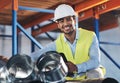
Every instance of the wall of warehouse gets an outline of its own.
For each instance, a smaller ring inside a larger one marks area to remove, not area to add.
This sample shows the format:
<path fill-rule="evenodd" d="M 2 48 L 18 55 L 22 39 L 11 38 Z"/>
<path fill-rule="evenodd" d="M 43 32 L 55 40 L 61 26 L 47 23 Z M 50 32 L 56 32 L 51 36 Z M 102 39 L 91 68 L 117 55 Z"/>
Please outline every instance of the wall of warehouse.
<path fill-rule="evenodd" d="M 113 62 L 111 62 L 109 58 L 105 55 L 104 56 L 103 52 L 101 52 L 102 56 L 101 57 L 101 62 L 104 66 L 106 69 L 106 77 L 113 77 L 120 81 L 120 75 L 119 72 L 120 74 L 120 69 L 113 64 Z M 108 42 L 115 43 L 119 43 L 120 44 L 120 36 L 119 38 L 120 34 L 120 27 L 118 27 L 113 29 L 112 29 L 101 32 L 100 33 L 100 41 Z M 120 45 L 115 45 L 105 44 L 100 44 L 100 45 L 113 59 L 114 60 L 116 61 L 120 68 Z"/>
<path fill-rule="evenodd" d="M 113 77 L 120 81 L 120 69 L 118 68 L 109 60 L 107 56 L 102 53 L 104 52 L 101 52 L 101 61 L 102 65 L 106 68 L 106 77 Z M 100 32 L 100 41 L 110 42 L 119 43 L 120 43 L 120 27 L 118 27 L 108 30 Z M 12 42 L 11 37 L 0 37 L 0 55 L 6 56 L 7 57 L 11 57 L 12 55 Z M 110 45 L 100 44 L 100 46 L 115 60 L 120 66 L 119 62 L 120 64 L 120 45 Z M 21 54 L 25 54 L 29 55 L 31 52 L 31 42 L 25 35 L 21 33 L 20 36 L 21 41 L 19 43 L 19 51 Z M 42 34 L 37 38 L 37 42 L 38 40 L 42 46 L 44 46 L 48 44 L 49 42 L 53 42 L 44 34 Z M 6 31 L 5 29 L 4 34 L 10 35 L 12 34 L 11 32 L 11 28 L 10 26 L 6 26 Z M 49 32 L 50 34 L 53 38 L 58 38 L 56 37 L 60 34 L 58 33 L 59 34 Z M 36 50 L 38 50 L 40 49 L 36 47 Z M 3 34 L 1 30 L 0 33 L 1 34 Z M 30 33 L 30 30 L 27 31 Z"/>

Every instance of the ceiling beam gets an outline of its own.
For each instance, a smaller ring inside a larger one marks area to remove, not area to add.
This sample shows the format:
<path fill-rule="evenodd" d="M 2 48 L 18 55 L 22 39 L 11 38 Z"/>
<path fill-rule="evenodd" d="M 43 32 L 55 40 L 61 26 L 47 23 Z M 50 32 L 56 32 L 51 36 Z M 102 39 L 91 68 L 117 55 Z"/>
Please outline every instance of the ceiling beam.
<path fill-rule="evenodd" d="M 42 33 L 44 33 L 48 31 L 51 31 L 57 29 L 57 24 L 55 23 L 51 23 L 53 24 L 49 24 L 43 27 L 36 30 L 32 31 L 32 36 L 36 36 Z"/>
<path fill-rule="evenodd" d="M 88 0 L 82 3 L 80 3 L 76 5 L 75 6 L 74 8 L 76 12 L 82 12 L 89 9 L 104 3 L 110 1 L 108 0 Z"/>
<path fill-rule="evenodd" d="M 22 24 L 22 26 L 26 29 L 30 27 L 34 26 L 40 23 L 50 19 L 53 18 L 53 14 L 45 14 L 47 15 L 43 15 L 41 18 L 41 16 L 36 18 L 28 23 Z M 21 30 L 16 31 L 19 33 L 20 31 Z"/>
<path fill-rule="evenodd" d="M 120 8 L 120 0 L 111 0 L 105 3 L 95 7 L 95 10 L 98 12 L 96 13 L 102 14 L 116 9 Z"/>
<path fill-rule="evenodd" d="M 118 19 L 114 19 L 113 21 L 108 23 L 104 25 L 100 25 L 99 27 L 99 31 L 102 31 L 107 30 L 113 28 L 115 28 L 119 26 L 119 24 L 117 20 Z M 95 28 L 93 27 L 89 27 L 91 28 L 85 28 L 92 31 L 94 31 Z M 84 28 L 84 27 L 83 26 L 83 28 Z"/>
<path fill-rule="evenodd" d="M 88 8 L 95 6 L 95 4 L 98 5 L 103 3 L 109 0 L 88 0 L 88 1 L 82 3 L 82 4 L 79 4 L 75 6 L 75 11 L 81 10 L 79 8 L 81 8 L 82 7 L 83 10 L 89 9 Z M 37 19 L 34 19 L 34 20 L 28 23 L 23 25 L 24 28 L 32 27 L 33 26 L 40 23 L 41 22 L 45 21 L 45 20 L 48 20 L 48 19 L 53 18 L 53 14 L 48 14 L 41 17 L 39 17 Z M 84 5 L 86 6 L 83 8 Z M 88 7 L 88 6 L 90 6 Z M 86 5 L 85 4 L 86 4 Z M 94 4 L 94 5 L 93 4 Z M 80 12 L 80 11 L 79 11 Z"/>
<path fill-rule="evenodd" d="M 103 14 L 116 9 L 119 8 L 120 8 L 120 1 L 118 0 L 111 0 L 107 2 L 98 6 L 96 6 L 94 11 L 93 10 L 92 8 L 85 11 L 81 12 L 77 15 L 79 15 L 79 21 L 81 21 L 89 18 L 94 17 L 94 12 L 95 10 L 99 15 L 102 14 Z"/>
<path fill-rule="evenodd" d="M 108 0 L 102 0 L 102 2 L 101 3 L 97 1 L 101 1 L 101 0 L 93 0 L 93 2 L 91 2 L 95 4 L 95 1 L 97 4 L 100 4 L 106 1 L 108 1 L 108 2 L 104 3 L 104 4 L 100 5 L 95 8 L 97 12 L 98 10 L 99 14 L 102 14 L 110 11 L 114 9 L 119 8 L 120 7 L 119 3 L 120 4 L 120 1 L 119 0 L 110 0 L 109 2 Z M 79 8 L 81 8 L 82 10 L 79 11 L 80 12 L 80 11 L 83 11 L 83 12 L 82 12 L 79 14 L 80 17 L 79 17 L 79 21 L 81 21 L 90 18 L 90 17 L 93 17 L 93 10 L 92 9 L 88 9 L 90 7 L 94 6 L 94 5 L 88 3 L 89 1 L 92 1 L 92 0 L 89 0 L 88 2 L 83 2 L 83 3 L 86 3 L 87 5 L 84 4 L 82 5 L 81 3 L 81 6 L 77 5 L 75 6 L 75 10 L 78 11 Z M 28 28 L 28 27 L 34 26 L 34 25 L 38 24 L 46 20 L 50 19 L 50 18 L 53 18 L 53 14 L 48 14 L 41 17 L 39 17 L 38 18 L 30 22 L 30 23 L 27 23 L 27 24 L 23 25 L 23 27 Z M 87 7 L 85 9 L 84 8 L 82 9 L 83 5 L 85 5 L 85 6 L 89 6 L 89 7 Z M 104 7 L 105 6 L 105 9 L 101 9 L 102 6 Z M 86 11 L 83 11 L 83 10 L 86 10 Z M 88 9 L 87 11 L 86 9 Z M 77 8 L 77 7 L 79 7 Z M 92 6 L 91 6 L 92 5 Z M 81 15 L 80 15 L 81 14 Z"/>
<path fill-rule="evenodd" d="M 75 11 L 77 11 L 77 12 L 81 12 L 81 13 L 79 13 L 79 21 L 81 21 L 90 18 L 90 17 L 93 17 L 93 9 L 89 9 L 92 7 L 102 4 L 102 3 L 104 3 L 109 0 L 89 0 L 89 1 L 85 2 L 82 3 L 82 4 L 77 4 L 77 5 L 75 5 Z M 53 26 L 53 24 L 51 24 L 51 26 L 55 27 L 55 26 Z M 35 34 L 36 31 L 33 31 L 33 32 Z M 39 32 L 36 32 L 40 34 L 41 32 L 39 33 Z M 80 9 L 82 9 L 81 11 Z M 84 11 L 83 13 L 82 11 Z M 79 9 L 79 8 L 81 8 Z M 41 21 L 43 21 L 41 20 Z M 40 31 L 38 30 L 38 31 Z M 86 11 L 85 10 L 86 10 Z M 46 17 L 46 16 L 45 17 Z M 43 18 L 43 17 L 42 17 Z M 46 19 L 46 18 L 45 18 Z M 40 21 L 39 21 L 40 22 Z M 35 22 L 36 23 L 36 22 Z M 45 27 L 44 27 L 45 28 Z M 57 27 L 56 27 L 57 28 Z M 46 29 L 45 29 L 46 30 Z M 42 33 L 43 33 L 43 32 Z"/>
<path fill-rule="evenodd" d="M 102 14 L 105 13 L 120 7 L 120 1 L 119 0 L 110 0 L 109 2 L 108 0 L 102 0 L 102 1 L 107 1 L 106 3 L 102 4 L 104 6 L 104 4 L 107 4 L 105 5 L 105 9 L 101 9 L 100 7 L 101 7 L 101 5 L 95 7 L 96 10 L 95 11 L 97 11 L 99 14 Z M 88 7 L 82 10 L 81 10 L 78 12 L 83 11 L 83 12 L 79 13 L 79 21 L 81 21 L 93 17 L 93 8 L 90 9 L 88 9 Z M 75 6 L 75 9 L 77 11 L 79 10 L 79 8 L 82 9 L 83 5 L 85 5 L 85 6 L 93 7 L 91 6 L 92 4 L 91 5 L 89 1 L 94 1 L 94 2 L 90 2 L 95 4 L 95 1 L 99 2 L 98 1 L 101 1 L 101 0 L 89 0 L 88 2 L 83 2 L 86 3 L 87 5 L 83 4 L 82 6 L 77 5 Z M 51 26 L 55 27 L 55 26 L 54 26 L 51 24 Z M 83 10 L 86 10 L 86 11 L 83 11 Z M 33 33 L 36 33 L 33 31 Z M 87 8 L 88 10 L 86 10 Z M 43 27 L 46 28 L 46 27 Z M 89 2 L 89 3 L 88 3 Z M 100 3 L 99 3 L 100 4 Z M 89 4 L 89 5 L 88 4 Z M 78 8 L 77 8 L 78 7 Z M 103 7 L 104 8 L 104 7 Z M 57 27 L 56 27 L 57 28 Z M 43 33 L 43 32 L 42 33 Z"/>
<path fill-rule="evenodd" d="M 22 25 L 24 26 L 22 27 L 26 28 L 31 27 L 35 25 L 45 21 L 50 19 L 53 18 L 53 14 L 47 14 L 45 15 L 41 16 L 43 17 L 38 17 L 30 22 Z"/>
<path fill-rule="evenodd" d="M 0 9 L 3 9 L 7 6 L 12 3 L 12 0 L 0 0 Z"/>
<path fill-rule="evenodd" d="M 94 17 L 94 14 L 93 9 L 88 9 L 88 10 L 81 12 L 78 14 L 79 20 L 80 21 L 82 21 L 89 18 Z"/>

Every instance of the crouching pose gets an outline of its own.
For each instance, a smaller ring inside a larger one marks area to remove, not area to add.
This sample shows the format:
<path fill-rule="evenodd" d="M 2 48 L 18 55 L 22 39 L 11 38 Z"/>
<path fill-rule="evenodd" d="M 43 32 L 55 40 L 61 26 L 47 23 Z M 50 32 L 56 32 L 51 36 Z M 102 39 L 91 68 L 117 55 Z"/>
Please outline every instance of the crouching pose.
<path fill-rule="evenodd" d="M 98 40 L 94 32 L 90 31 L 80 28 L 76 28 L 76 16 L 75 12 L 71 6 L 66 4 L 61 4 L 55 9 L 54 16 L 54 20 L 57 24 L 58 25 L 58 29 L 60 29 L 61 33 L 57 39 L 53 42 L 49 44 L 45 47 L 41 49 L 38 51 L 32 53 L 31 56 L 34 61 L 37 61 L 38 57 L 45 52 L 50 51 L 55 51 L 59 53 L 63 53 L 64 54 L 66 59 L 67 59 L 66 66 L 67 64 L 68 70 L 69 72 L 67 77 L 65 78 L 68 80 L 79 80 L 93 78 L 104 78 L 105 70 L 100 64 L 100 52 Z"/>

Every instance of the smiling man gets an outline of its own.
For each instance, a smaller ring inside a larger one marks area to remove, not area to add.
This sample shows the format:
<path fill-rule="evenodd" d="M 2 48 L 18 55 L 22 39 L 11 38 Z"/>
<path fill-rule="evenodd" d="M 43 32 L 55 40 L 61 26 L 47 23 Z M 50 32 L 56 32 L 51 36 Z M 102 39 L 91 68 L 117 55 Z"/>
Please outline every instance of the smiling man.
<path fill-rule="evenodd" d="M 103 78 L 104 76 L 104 72 L 103 70 L 104 68 L 100 66 L 100 52 L 98 40 L 94 32 L 90 31 L 80 28 L 76 28 L 76 16 L 75 12 L 71 6 L 66 4 L 61 4 L 55 9 L 54 16 L 54 20 L 57 24 L 59 29 L 60 29 L 61 33 L 59 37 L 56 40 L 45 47 L 31 54 L 32 59 L 35 61 L 39 58 L 41 54 L 46 52 L 49 51 L 55 51 L 59 53 L 63 53 L 67 61 L 66 60 L 66 64 L 68 68 L 68 76 L 65 78 L 68 80 L 80 80 L 92 78 Z"/>

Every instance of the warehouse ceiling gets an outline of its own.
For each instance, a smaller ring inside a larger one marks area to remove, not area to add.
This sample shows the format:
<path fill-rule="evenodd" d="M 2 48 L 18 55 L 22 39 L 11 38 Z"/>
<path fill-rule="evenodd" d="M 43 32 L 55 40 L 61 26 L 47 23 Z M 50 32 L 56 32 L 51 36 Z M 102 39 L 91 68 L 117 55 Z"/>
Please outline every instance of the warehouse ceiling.
<path fill-rule="evenodd" d="M 99 16 L 99 21 L 100 31 L 105 30 L 119 26 L 118 25 L 118 20 L 117 20 L 120 13 L 120 9 L 119 11 L 120 5 L 120 1 L 118 0 L 0 0 L 0 25 L 12 25 L 12 7 L 15 8 L 15 7 L 14 6 L 19 7 L 18 8 L 17 13 L 17 20 L 25 29 L 37 26 L 37 29 L 33 30 L 32 32 L 33 36 L 35 36 L 45 32 L 50 31 L 57 30 L 57 25 L 52 21 L 53 17 L 53 13 L 49 12 L 50 13 L 42 12 L 41 9 L 43 9 L 44 11 L 51 10 L 55 11 L 54 10 L 59 4 L 64 3 L 71 5 L 75 10 L 79 17 L 79 26 L 84 28 L 92 30 L 94 29 L 95 19 L 93 18 L 98 18 Z M 33 9 L 31 10 L 24 10 L 20 7 L 28 7 Z M 37 10 L 33 8 L 35 8 L 40 9 L 40 11 L 34 11 Z M 15 3 L 13 7 L 13 5 L 12 1 L 16 1 L 13 3 Z M 48 23 L 45 23 L 46 22 Z"/>

